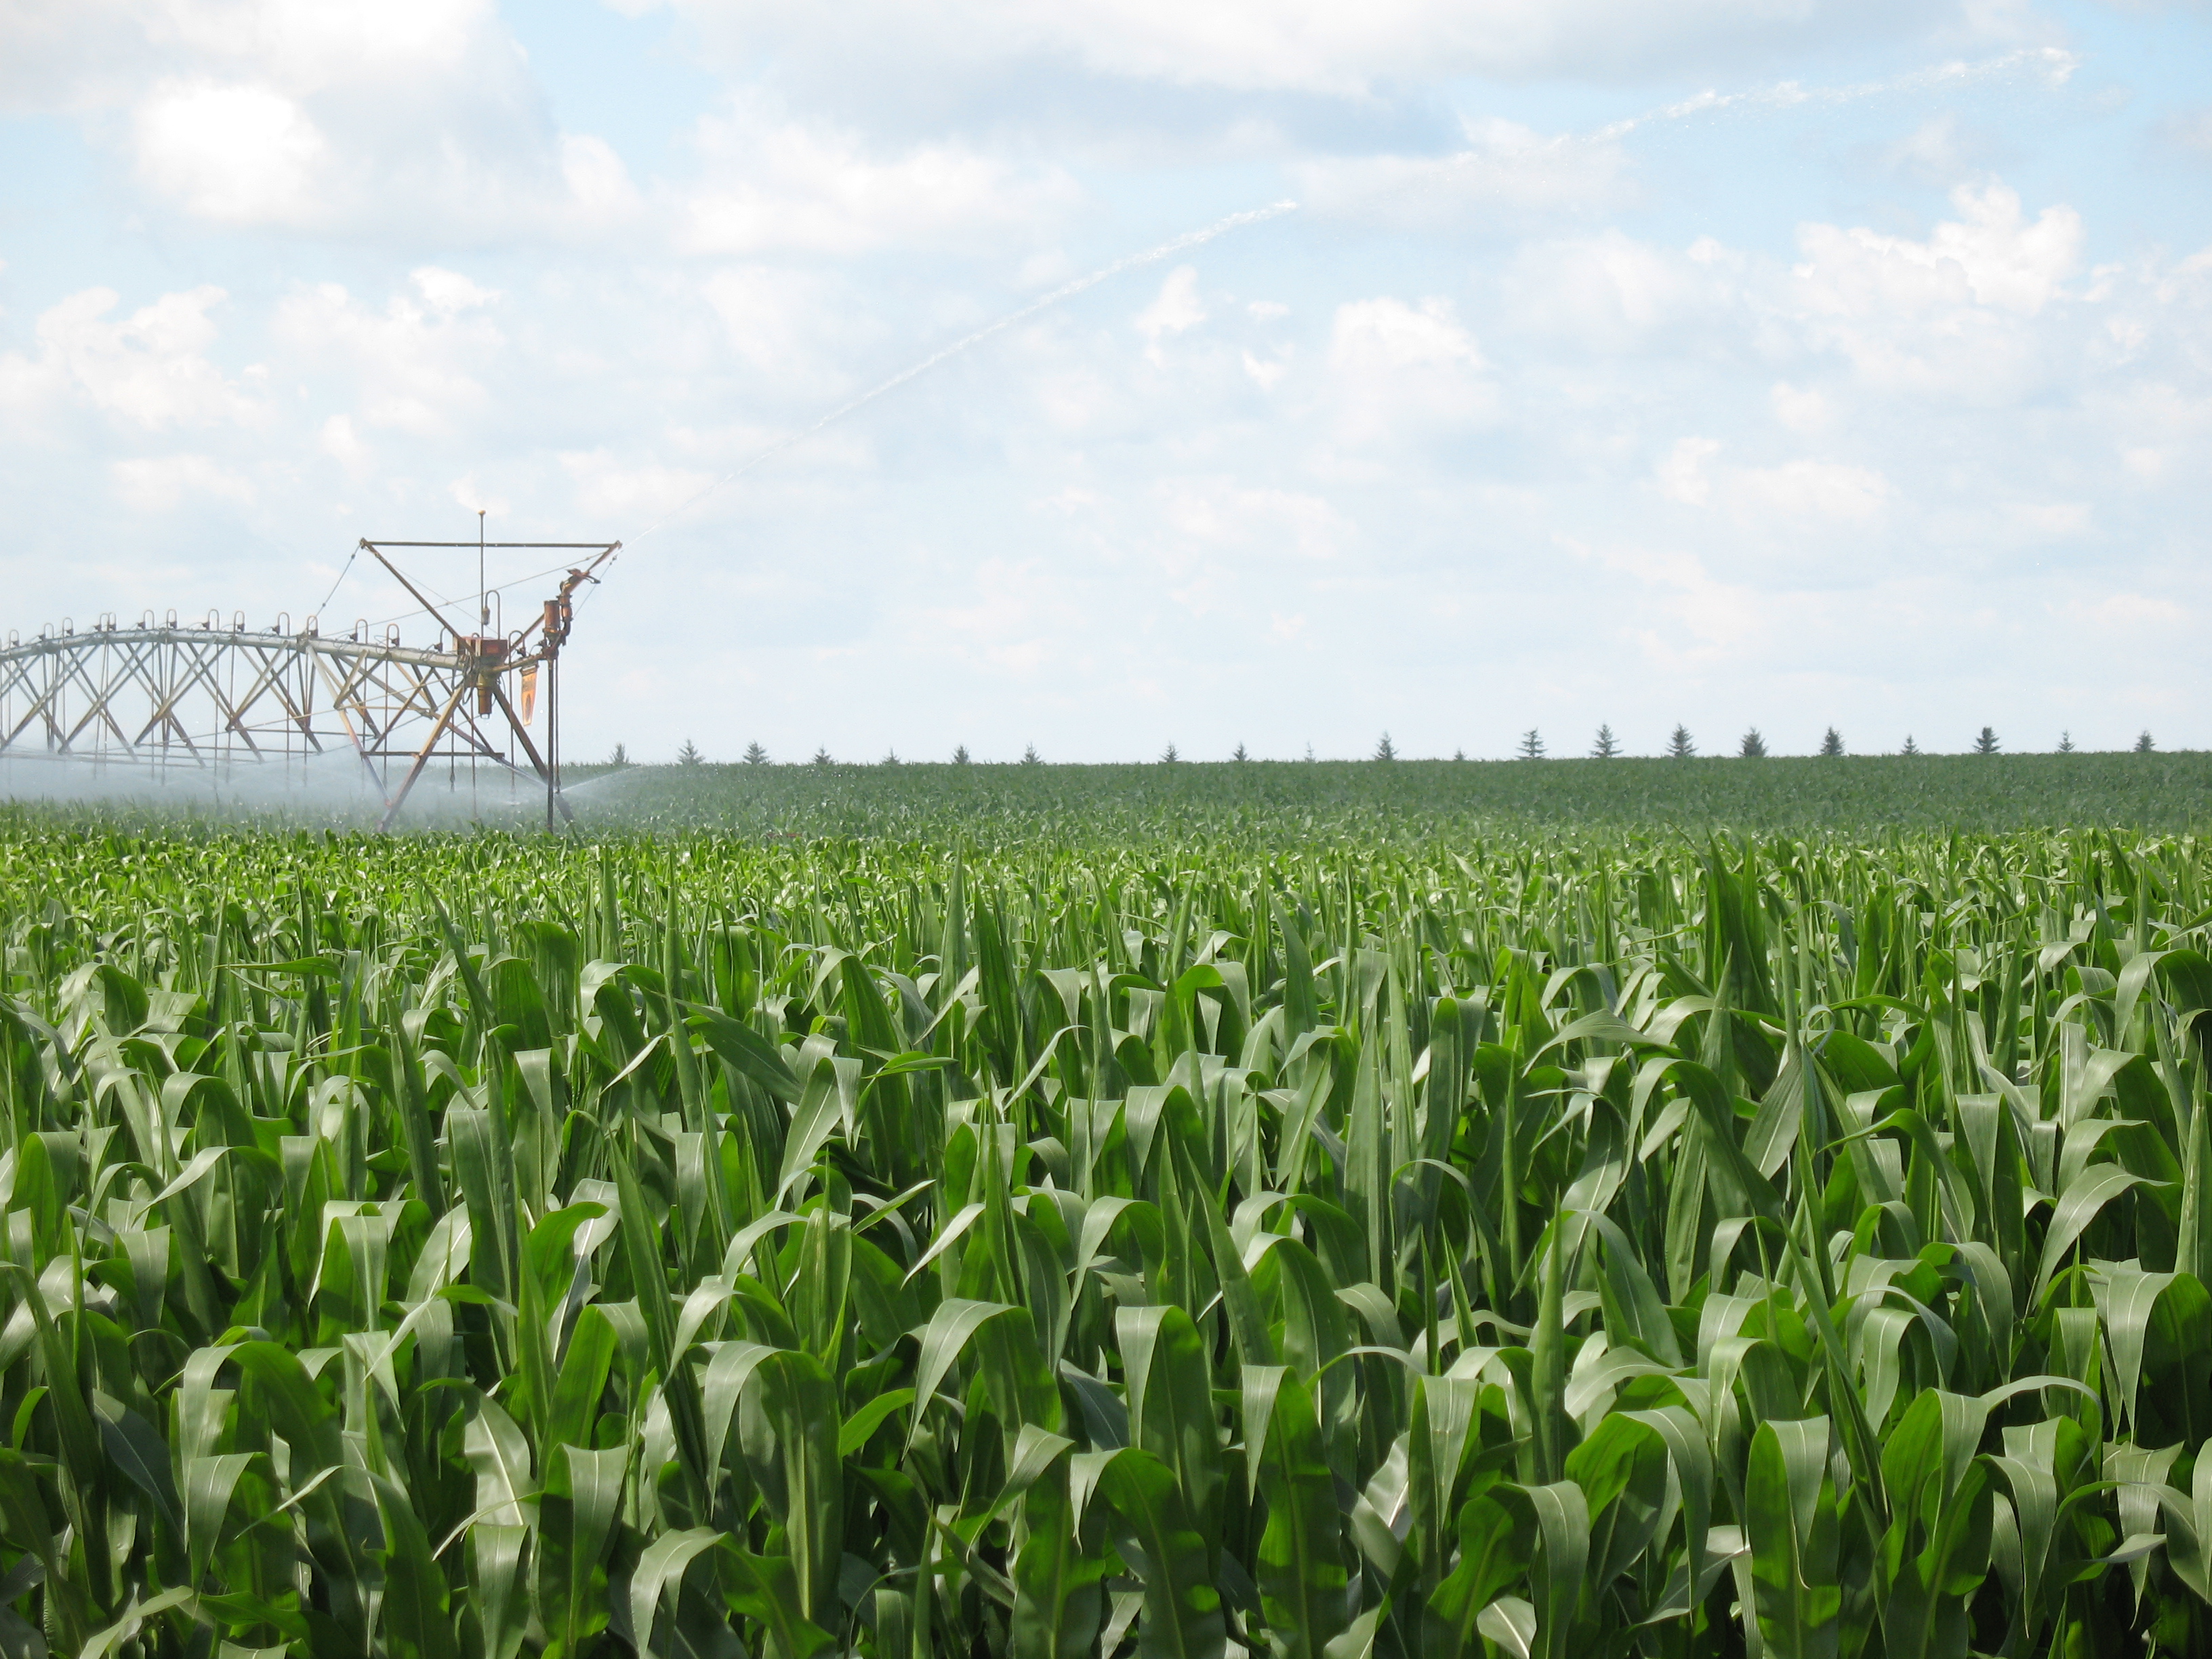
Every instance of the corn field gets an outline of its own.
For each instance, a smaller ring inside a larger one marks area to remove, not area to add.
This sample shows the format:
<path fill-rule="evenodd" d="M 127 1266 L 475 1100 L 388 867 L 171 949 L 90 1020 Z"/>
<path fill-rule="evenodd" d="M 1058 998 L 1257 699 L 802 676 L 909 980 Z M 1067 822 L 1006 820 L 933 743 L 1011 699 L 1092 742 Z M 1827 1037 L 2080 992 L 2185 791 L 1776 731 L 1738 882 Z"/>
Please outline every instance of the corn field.
<path fill-rule="evenodd" d="M 2212 1127 L 2205 1088 L 2212 869 L 2194 839 L 2112 832 L 1699 842 L 1627 834 L 1152 842 L 1013 839 L 961 854 L 887 841 L 158 835 L 15 822 L 1 835 L 0 1653 L 7 1659 L 736 1659 L 742 1656 L 1884 1656 L 2204 1653 L 2212 1632 Z"/>
<path fill-rule="evenodd" d="M 1469 819 L 1536 829 L 1568 823 L 1638 831 L 1657 823 L 1764 833 L 1823 831 L 1841 824 L 2002 833 L 2031 829 L 2116 824 L 2181 834 L 2212 819 L 2212 752 L 1781 757 L 1748 764 L 1736 758 L 1556 758 L 1540 761 L 1208 761 L 1089 766 L 1000 764 L 717 764 L 570 769 L 575 808 L 587 825 L 620 835 L 645 822 L 667 828 L 935 840 L 981 825 L 1032 840 L 1046 818 L 1061 840 L 1139 842 L 1180 833 L 1193 819 L 1215 831 L 1241 821 L 1256 841 L 1351 830 L 1374 840 L 1466 834 Z"/>

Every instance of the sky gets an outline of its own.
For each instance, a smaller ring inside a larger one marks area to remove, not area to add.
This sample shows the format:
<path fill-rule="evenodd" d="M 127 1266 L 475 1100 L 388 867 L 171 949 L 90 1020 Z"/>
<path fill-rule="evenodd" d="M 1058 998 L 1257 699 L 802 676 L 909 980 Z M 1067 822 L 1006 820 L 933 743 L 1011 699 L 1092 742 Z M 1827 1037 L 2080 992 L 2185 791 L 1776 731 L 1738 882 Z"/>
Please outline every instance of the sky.
<path fill-rule="evenodd" d="M 1505 756 L 1530 727 L 1569 755 L 1607 724 L 1628 753 L 1657 753 L 1678 722 L 1714 753 L 1756 725 L 1774 752 L 1810 752 L 1833 726 L 1851 752 L 1963 750 L 1986 724 L 2009 750 L 2212 744 L 2212 6 L 2075 0 L 864 0 L 805 8 L 750 0 L 0 0 L 0 630 L 148 611 L 434 631 L 398 585 L 349 556 L 361 537 L 538 539 L 625 544 L 581 607 L 562 681 L 568 754 L 772 756 L 1092 761 L 1255 755 Z M 494 555 L 509 626 L 536 614 L 551 556 Z M 474 588 L 472 551 L 410 567 L 442 597 Z M 984 337 L 823 426 L 822 418 L 983 330 Z"/>

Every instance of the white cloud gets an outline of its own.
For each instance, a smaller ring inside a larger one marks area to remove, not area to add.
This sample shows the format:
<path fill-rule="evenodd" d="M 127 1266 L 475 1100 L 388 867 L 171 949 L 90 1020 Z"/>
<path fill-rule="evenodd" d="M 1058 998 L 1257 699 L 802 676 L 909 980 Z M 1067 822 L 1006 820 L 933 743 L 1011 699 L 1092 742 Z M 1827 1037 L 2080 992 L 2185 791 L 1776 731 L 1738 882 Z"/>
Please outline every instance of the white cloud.
<path fill-rule="evenodd" d="M 422 266 L 410 272 L 409 277 L 432 310 L 447 319 L 461 312 L 489 305 L 500 297 L 497 291 L 483 288 L 462 274 L 432 266 Z"/>
<path fill-rule="evenodd" d="M 1683 437 L 1654 470 L 1655 479 L 1665 497 L 1688 507 L 1717 508 L 1740 525 L 1755 528 L 1795 524 L 1859 525 L 1876 516 L 1892 495 L 1891 485 L 1878 471 L 1847 463 L 1802 458 L 1761 468 L 1712 465 L 1726 446 L 1709 437 Z"/>
<path fill-rule="evenodd" d="M 1786 382 L 1776 381 L 1768 396 L 1776 419 L 1784 427 L 1801 434 L 1816 434 L 1830 423 L 1833 411 L 1829 399 L 1819 388 L 1795 386 Z"/>
<path fill-rule="evenodd" d="M 491 0 L 161 0 L 158 4 L 136 7 L 152 43 L 170 52 L 181 50 L 256 64 L 296 89 L 313 90 L 336 83 L 450 75 L 463 70 L 497 20 Z"/>
<path fill-rule="evenodd" d="M 119 320 L 110 319 L 120 297 L 110 289 L 94 288 L 72 295 L 41 314 L 36 326 L 39 356 L 0 355 L 0 404 L 29 414 L 71 401 L 91 405 L 120 426 L 149 431 L 248 422 L 258 417 L 261 404 L 203 354 L 217 336 L 210 312 L 228 296 L 212 285 L 166 295 Z"/>
<path fill-rule="evenodd" d="M 2103 628 L 2123 632 L 2135 632 L 2148 629 L 2169 629 L 2181 626 L 2191 620 L 2188 610 L 2170 599 L 2123 591 L 2102 596 L 2087 608 L 2091 619 Z"/>
<path fill-rule="evenodd" d="M 940 643 L 994 681 L 1006 678 L 1030 681 L 1052 667 L 1065 674 L 1066 660 L 1054 647 L 1078 620 L 1069 592 L 1041 560 L 990 556 L 979 561 L 968 584 L 971 601 L 964 605 L 934 604 L 920 611 L 920 620 L 933 647 Z M 1024 710 L 1031 720 L 1041 710 Z"/>
<path fill-rule="evenodd" d="M 1846 232 L 1831 225 L 1808 224 L 1799 234 L 1806 260 L 1796 268 L 1806 303 L 1819 313 L 1849 318 L 1917 313 L 1972 304 L 2032 317 L 2060 292 L 2059 283 L 2078 268 L 2082 239 L 2081 216 L 2069 206 L 2045 208 L 2031 224 L 2024 219 L 2018 193 L 1994 182 L 1981 190 L 1962 185 L 1951 197 L 1960 218 L 1939 223 L 1923 243 L 1858 228 Z"/>
<path fill-rule="evenodd" d="M 448 493 L 453 501 L 469 515 L 481 514 L 494 519 L 506 519 L 512 505 L 507 497 L 493 492 L 479 481 L 474 470 L 449 483 Z"/>
<path fill-rule="evenodd" d="M 1948 190 L 1984 173 L 2002 148 L 1986 133 L 1965 127 L 1956 110 L 1947 110 L 1920 121 L 1912 131 L 1881 150 L 1880 160 L 1886 170 L 1923 185 Z"/>
<path fill-rule="evenodd" d="M 1435 295 L 1414 303 L 1384 296 L 1340 305 L 1334 316 L 1329 359 L 1337 389 L 1336 428 L 1340 441 L 1354 447 L 1371 447 L 1394 441 L 1413 441 L 1487 420 L 1497 413 L 1497 388 L 1484 374 L 1488 366 L 1475 338 L 1458 320 L 1450 300 Z"/>
<path fill-rule="evenodd" d="M 1335 313 L 1331 361 L 1340 371 L 1358 374 L 1430 368 L 1479 371 L 1487 367 L 1480 348 L 1472 335 L 1457 320 L 1450 301 L 1431 296 L 1413 306 L 1391 296 L 1342 304 Z"/>
<path fill-rule="evenodd" d="M 2094 514 L 2090 503 L 2080 501 L 2016 502 L 2006 506 L 2005 515 L 2014 526 L 2033 538 L 2049 539 L 2069 538 L 2084 535 L 2093 528 Z"/>
<path fill-rule="evenodd" d="M 1709 462 L 1724 447 L 1716 439 L 1686 436 L 1678 440 L 1667 457 L 1655 467 L 1655 477 L 1663 495 L 1672 501 L 1692 507 L 1703 507 L 1711 497 L 1711 482 L 1705 471 Z"/>
<path fill-rule="evenodd" d="M 301 366 L 335 370 L 349 379 L 359 419 L 367 425 L 424 436 L 448 435 L 460 419 L 484 407 L 489 396 L 476 373 L 495 358 L 506 341 L 489 318 L 476 314 L 497 297 L 460 274 L 422 266 L 410 279 L 421 299 L 397 294 L 379 311 L 356 301 L 341 284 L 325 283 L 287 295 L 277 305 L 270 328 Z"/>
<path fill-rule="evenodd" d="M 1472 223 L 1498 228 L 1503 213 L 1516 222 L 1583 215 L 1628 199 L 1626 155 L 1617 143 L 1565 135 L 1546 136 L 1507 119 L 1487 118 L 1467 124 L 1464 149 L 1433 155 L 1387 155 L 1322 158 L 1298 162 L 1292 169 L 1302 196 L 1317 213 L 1422 229 Z"/>
<path fill-rule="evenodd" d="M 608 228 L 635 219 L 644 210 L 644 203 L 624 161 L 605 139 L 591 135 L 566 135 L 560 140 L 560 164 L 566 189 L 580 223 Z"/>
<path fill-rule="evenodd" d="M 613 520 L 660 516 L 689 501 L 713 483 L 713 474 L 653 463 L 623 460 L 605 447 L 588 452 L 565 452 L 558 457 L 561 468 L 570 482 L 578 507 L 592 520 Z"/>
<path fill-rule="evenodd" d="M 1809 41 L 1872 28 L 1921 27 L 1937 21 L 1926 14 L 1885 5 L 1846 7 L 1831 0 L 1692 0 L 1661 9 L 1615 0 L 1372 0 L 1359 5 L 1218 0 L 1206 5 L 1164 4 L 1159 0 L 1073 0 L 1048 7 L 1010 0 L 942 0 L 926 8 L 861 2 L 840 10 L 834 26 L 764 0 L 678 0 L 678 8 L 700 25 L 710 47 L 729 58 L 769 51 L 802 58 L 911 65 L 926 53 L 938 74 L 975 72 L 1016 59 L 1045 59 L 1103 75 L 1182 85 L 1363 95 L 1384 81 L 1423 81 L 1464 76 L 1649 73 L 1655 64 L 1717 47 L 1739 53 L 1784 40 Z"/>
<path fill-rule="evenodd" d="M 772 118 L 764 110 L 742 104 L 699 122 L 693 143 L 702 162 L 702 179 L 683 192 L 678 207 L 679 246 L 693 253 L 749 255 L 775 251 L 848 255 L 891 245 L 929 245 L 1019 228 L 1025 234 L 1079 198 L 1073 182 L 1055 168 L 1026 169 L 957 143 L 927 143 L 887 155 L 875 154 L 859 134 Z"/>
<path fill-rule="evenodd" d="M 1275 584 L 1296 568 L 1338 565 L 1341 553 L 1359 543 L 1358 526 L 1326 497 L 1307 491 L 1248 484 L 1226 477 L 1181 480 L 1157 492 L 1158 520 L 1169 548 L 1153 580 L 1186 617 L 1244 613 L 1250 605 L 1255 580 Z"/>
<path fill-rule="evenodd" d="M 1257 550 L 1269 561 L 1285 550 L 1310 561 L 1331 559 L 1356 532 L 1349 520 L 1324 497 L 1304 492 L 1243 486 L 1224 478 L 1175 485 L 1164 493 L 1163 507 L 1164 520 L 1179 536 L 1215 550 L 1243 549 Z"/>
<path fill-rule="evenodd" d="M 173 512 L 189 496 L 197 495 L 250 505 L 255 496 L 248 483 L 207 456 L 188 453 L 117 460 L 110 467 L 118 495 L 125 505 L 141 514 Z"/>
<path fill-rule="evenodd" d="M 720 322 L 730 351 L 760 382 L 774 387 L 776 399 L 830 401 L 848 395 L 853 387 L 843 362 L 872 346 L 882 332 L 880 324 L 865 313 L 862 302 L 835 276 L 781 265 L 756 263 L 717 268 L 697 284 L 699 295 Z"/>
<path fill-rule="evenodd" d="M 1242 352 L 1242 364 L 1247 374 L 1263 392 L 1272 392 L 1290 369 L 1291 362 L 1289 351 L 1271 359 L 1261 359 L 1250 351 Z"/>
<path fill-rule="evenodd" d="M 359 477 L 373 464 L 374 457 L 357 434 L 351 418 L 344 415 L 333 415 L 324 422 L 319 436 L 319 447 L 325 456 L 337 462 L 351 474 Z"/>
<path fill-rule="evenodd" d="M 1173 270 L 1164 281 L 1153 301 L 1134 319 L 1133 326 L 1147 341 L 1147 357 L 1156 363 L 1160 360 L 1163 336 L 1182 333 L 1205 320 L 1207 314 L 1197 292 L 1197 274 L 1194 267 L 1186 264 Z"/>
<path fill-rule="evenodd" d="M 1741 520 L 1757 524 L 1778 520 L 1821 521 L 1839 525 L 1862 525 L 1878 514 L 1893 493 L 1887 479 L 1874 469 L 1843 463 L 1800 458 L 1772 467 L 1741 469 L 1729 475 L 1730 508 Z"/>
<path fill-rule="evenodd" d="M 297 104 L 274 90 L 257 85 L 216 86 L 169 83 L 158 87 L 137 111 L 135 143 L 139 175 L 148 187 L 196 216 L 226 224 L 305 223 L 315 217 L 322 198 L 316 184 L 328 147 L 323 135 Z"/>
<path fill-rule="evenodd" d="M 1583 351 L 1607 355 L 1679 344 L 1682 330 L 1711 325 L 1724 319 L 1735 300 L 1737 258 L 1708 240 L 1683 252 L 1661 248 L 1609 228 L 1595 236 L 1526 246 L 1517 252 L 1502 282 L 1503 295 L 1517 325 Z"/>
<path fill-rule="evenodd" d="M 561 240 L 596 234 L 636 218 L 643 203 L 620 157 L 599 137 L 560 132 L 492 0 L 15 0 L 0 10 L 0 34 L 19 55 L 0 52 L 0 106 L 74 110 L 98 143 L 121 146 L 145 197 L 155 207 L 213 224 L 386 233 L 396 226 L 471 242 L 504 234 Z"/>
<path fill-rule="evenodd" d="M 1977 399 L 2017 395 L 2039 373 L 2042 337 L 2029 325 L 2066 294 L 2062 283 L 2079 268 L 2083 234 L 2081 216 L 2069 206 L 2054 204 L 2027 221 L 2016 192 L 1994 182 L 1981 190 L 1962 185 L 1951 198 L 1960 217 L 1939 223 L 1925 240 L 1816 223 L 1800 228 L 1801 260 L 1788 299 L 1814 343 L 1841 351 L 1863 378 L 1887 389 L 1919 391 Z"/>

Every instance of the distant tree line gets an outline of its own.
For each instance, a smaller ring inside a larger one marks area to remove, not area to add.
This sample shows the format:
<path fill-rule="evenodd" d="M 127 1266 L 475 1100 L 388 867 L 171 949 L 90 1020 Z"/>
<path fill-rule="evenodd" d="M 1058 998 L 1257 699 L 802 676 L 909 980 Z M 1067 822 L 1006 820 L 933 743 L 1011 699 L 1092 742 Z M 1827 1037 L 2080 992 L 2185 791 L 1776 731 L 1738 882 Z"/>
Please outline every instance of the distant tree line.
<path fill-rule="evenodd" d="M 1626 751 L 1608 723 L 1598 726 L 1586 755 L 1590 759 L 1608 760 L 1623 757 Z M 1679 760 L 1695 758 L 1699 751 L 1687 725 L 1675 724 L 1662 750 L 1664 757 Z M 1532 761 L 1548 758 L 1548 748 L 1538 727 L 1524 731 L 1513 750 L 1516 758 Z M 1737 741 L 1736 758 L 1767 758 L 1771 752 L 1759 728 L 1749 726 Z M 1839 758 L 1849 752 L 1838 727 L 1826 726 L 1815 753 L 1822 758 Z M 1984 724 L 1971 743 L 1971 753 L 1992 756 L 2003 752 L 1995 727 Z M 1383 732 L 1369 757 L 1376 763 L 1394 763 L 1402 757 L 1389 732 Z M 696 743 L 687 738 L 676 755 L 676 764 L 696 768 L 707 763 Z M 747 744 L 740 758 L 748 766 L 772 764 L 769 752 L 755 740 Z M 616 744 L 606 764 L 619 768 L 635 763 L 625 743 Z M 2133 753 L 2156 753 L 2153 733 L 2145 728 L 2131 745 Z M 820 746 L 806 763 L 823 769 L 837 764 L 826 746 Z M 1176 744 L 1169 742 L 1158 757 L 1160 764 L 1176 764 L 1183 758 Z M 1030 766 L 1042 765 L 1042 757 L 1034 743 L 1026 745 L 1019 763 Z M 1914 757 L 1925 752 L 1911 734 L 1906 734 L 1898 754 Z M 964 766 L 973 763 L 965 743 L 956 745 L 950 757 L 952 764 Z M 2069 731 L 2062 732 L 2055 751 L 2064 754 L 2078 752 Z M 1255 758 L 1240 740 L 1229 758 L 1241 763 Z M 895 749 L 887 750 L 879 764 L 893 767 L 904 763 Z M 1466 762 L 1465 750 L 1455 750 L 1453 762 Z M 1310 763 L 1317 757 L 1309 744 L 1303 758 Z"/>

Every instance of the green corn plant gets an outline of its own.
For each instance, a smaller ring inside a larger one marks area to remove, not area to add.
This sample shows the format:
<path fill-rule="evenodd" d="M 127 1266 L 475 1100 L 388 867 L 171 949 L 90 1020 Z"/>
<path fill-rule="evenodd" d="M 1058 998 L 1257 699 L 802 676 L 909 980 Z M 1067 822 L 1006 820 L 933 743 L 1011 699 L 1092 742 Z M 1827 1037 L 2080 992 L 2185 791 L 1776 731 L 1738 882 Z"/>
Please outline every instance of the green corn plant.
<path fill-rule="evenodd" d="M 1187 765 L 1149 820 L 1029 768 L 1029 806 L 982 812 L 956 854 L 947 817 L 994 769 L 900 768 L 905 800 L 851 798 L 854 833 L 760 839 L 669 823 L 586 842 L 479 834 L 406 840 L 17 812 L 0 826 L 0 1653 L 321 1659 L 733 1659 L 736 1655 L 1905 1656 L 2202 1652 L 2212 1640 L 2212 1141 L 2204 1049 L 2212 1001 L 2205 851 L 2187 835 L 2061 829 L 1688 840 L 1622 829 L 1516 830 L 1238 816 Z"/>

